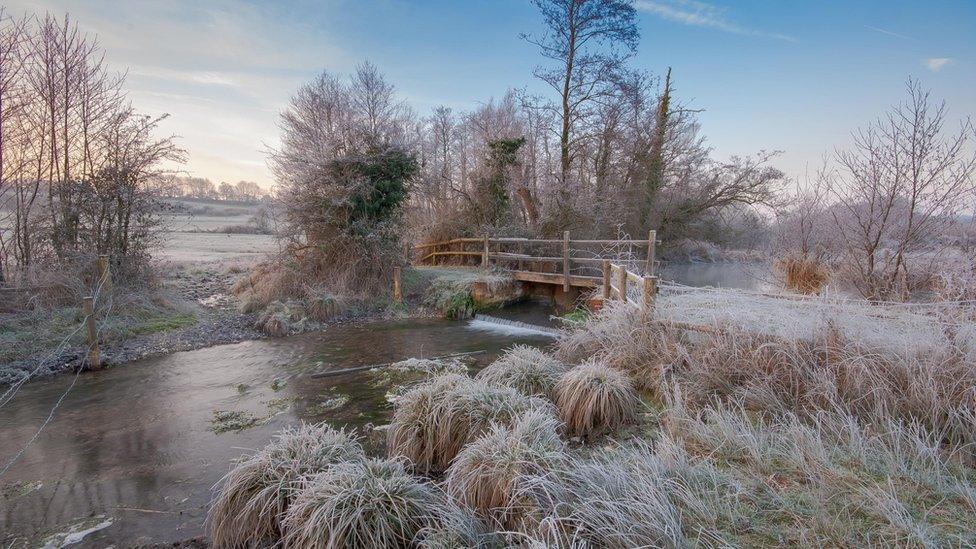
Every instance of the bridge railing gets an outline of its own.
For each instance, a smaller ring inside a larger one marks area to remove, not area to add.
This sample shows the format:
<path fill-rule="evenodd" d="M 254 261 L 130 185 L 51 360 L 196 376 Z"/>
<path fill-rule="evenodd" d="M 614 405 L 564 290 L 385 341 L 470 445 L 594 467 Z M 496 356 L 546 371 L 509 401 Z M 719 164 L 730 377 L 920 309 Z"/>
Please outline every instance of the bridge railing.
<path fill-rule="evenodd" d="M 615 299 L 622 300 L 644 311 L 649 312 L 653 310 L 654 300 L 657 290 L 657 276 L 651 275 L 641 275 L 629 270 L 626 265 L 612 263 L 608 260 L 604 260 L 603 270 L 602 295 L 604 301 Z"/>
<path fill-rule="evenodd" d="M 565 231 L 562 239 L 541 239 L 506 237 L 457 238 L 421 244 L 414 247 L 416 264 L 462 264 L 501 268 L 514 271 L 517 279 L 543 283 L 560 284 L 567 293 L 571 287 L 602 288 L 604 299 L 625 299 L 632 304 L 643 309 L 651 309 L 656 283 L 656 231 L 650 231 L 647 239 L 570 239 L 570 231 Z"/>

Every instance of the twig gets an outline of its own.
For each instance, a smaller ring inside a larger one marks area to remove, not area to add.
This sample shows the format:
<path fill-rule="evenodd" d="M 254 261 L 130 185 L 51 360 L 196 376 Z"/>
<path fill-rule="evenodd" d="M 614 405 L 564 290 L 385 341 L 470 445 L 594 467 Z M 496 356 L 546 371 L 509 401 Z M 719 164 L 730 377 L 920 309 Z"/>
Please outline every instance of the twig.
<path fill-rule="evenodd" d="M 120 506 L 116 506 L 115 509 L 120 510 L 129 511 L 133 511 L 149 513 L 162 514 L 175 514 L 175 511 L 167 511 L 148 509 L 139 508 L 133 507 Z"/>

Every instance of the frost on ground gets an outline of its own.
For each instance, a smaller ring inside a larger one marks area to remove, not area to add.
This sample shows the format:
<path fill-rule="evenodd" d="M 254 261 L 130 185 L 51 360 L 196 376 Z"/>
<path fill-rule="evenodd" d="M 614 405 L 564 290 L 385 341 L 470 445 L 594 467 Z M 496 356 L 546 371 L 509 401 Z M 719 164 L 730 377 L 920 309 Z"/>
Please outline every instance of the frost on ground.
<path fill-rule="evenodd" d="M 746 330 L 787 339 L 810 339 L 828 326 L 847 336 L 869 346 L 893 351 L 914 353 L 954 345 L 976 354 L 976 323 L 947 317 L 947 309 L 940 304 L 907 303 L 872 305 L 862 300 L 815 297 L 778 296 L 752 293 L 732 289 L 694 288 L 667 285 L 662 287 L 655 303 L 655 318 L 697 325 L 733 325 Z"/>

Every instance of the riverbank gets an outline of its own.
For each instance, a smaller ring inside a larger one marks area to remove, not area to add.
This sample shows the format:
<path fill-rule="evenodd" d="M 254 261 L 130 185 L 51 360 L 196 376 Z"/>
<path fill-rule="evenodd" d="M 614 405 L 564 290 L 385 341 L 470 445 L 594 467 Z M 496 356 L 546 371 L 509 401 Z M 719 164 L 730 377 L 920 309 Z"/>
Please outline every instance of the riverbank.
<path fill-rule="evenodd" d="M 225 344 L 319 331 L 345 324 L 397 319 L 449 318 L 466 319 L 476 311 L 490 309 L 518 299 L 521 295 L 500 275 L 487 275 L 476 269 L 454 268 L 407 269 L 404 274 L 403 303 L 395 304 L 382 292 L 371 302 L 360 301 L 350 306 L 339 308 L 326 320 L 316 320 L 303 311 L 295 321 L 288 321 L 283 333 L 269 333 L 264 327 L 265 311 L 242 312 L 240 300 L 234 295 L 233 288 L 247 270 L 245 262 L 216 261 L 162 265 L 160 271 L 169 273 L 149 301 L 166 302 L 151 319 L 137 326 L 129 326 L 115 338 L 103 341 L 100 348 L 103 367 L 111 368 L 142 359 Z M 81 332 L 74 332 L 66 324 L 58 327 L 69 340 L 61 346 L 62 337 L 51 337 L 52 345 L 23 349 L 24 357 L 0 365 L 0 386 L 17 383 L 25 378 L 40 379 L 85 366 L 87 348 Z M 16 338 L 30 337 L 29 331 L 41 331 L 24 322 L 21 334 L 0 332 L 0 338 L 7 337 L 12 347 Z M 70 310 L 64 315 L 79 322 L 78 311 Z M 56 313 L 48 313 L 39 321 L 48 325 Z M 4 325 L 15 326 L 14 315 L 6 315 L 12 320 Z"/>

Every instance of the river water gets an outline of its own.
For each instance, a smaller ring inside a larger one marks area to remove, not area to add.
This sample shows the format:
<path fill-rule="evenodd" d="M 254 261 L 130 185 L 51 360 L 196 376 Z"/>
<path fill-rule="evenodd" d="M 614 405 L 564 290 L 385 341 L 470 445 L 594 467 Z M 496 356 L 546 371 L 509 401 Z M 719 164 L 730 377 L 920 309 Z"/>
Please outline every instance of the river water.
<path fill-rule="evenodd" d="M 474 329 L 467 323 L 436 320 L 376 322 L 330 328 L 325 331 L 272 340 L 246 342 L 172 354 L 103 371 L 81 374 L 49 424 L 0 482 L 0 547 L 39 546 L 53 533 L 94 529 L 76 547 L 126 546 L 183 540 L 202 535 L 210 488 L 245 450 L 262 448 L 276 431 L 304 420 L 359 427 L 385 423 L 391 411 L 384 397 L 388 387 L 378 386 L 368 371 L 314 379 L 309 373 L 461 352 L 486 350 L 472 367 L 481 367 L 514 342 L 545 346 L 553 339 L 529 332 Z M 27 384 L 0 412 L 0 467 L 33 435 L 72 380 L 69 375 Z M 259 420 L 252 428 L 216 434 L 211 423 L 217 410 L 244 412 Z M 527 305 L 506 313 L 511 318 L 539 321 L 547 318 L 542 306 Z"/>
<path fill-rule="evenodd" d="M 545 335 L 504 328 L 486 329 L 485 324 L 439 320 L 403 320 L 348 325 L 286 338 L 224 345 L 139 361 L 119 368 L 81 374 L 47 426 L 0 481 L 0 547 L 59 546 L 72 531 L 78 547 L 126 546 L 172 542 L 202 536 L 211 487 L 243 452 L 262 448 L 277 430 L 304 421 L 326 421 L 336 426 L 360 427 L 387 423 L 391 409 L 384 398 L 387 390 L 368 371 L 316 378 L 309 374 L 413 358 L 481 350 L 471 368 L 482 368 L 505 348 L 517 343 L 545 346 L 553 340 Z M 69 375 L 26 384 L 0 411 L 0 468 L 34 435 L 74 379 Z M 709 285 L 765 290 L 768 271 L 738 264 L 667 265 L 661 272 L 662 279 L 695 286 Z M 546 324 L 551 311 L 547 306 L 529 303 L 492 314 L 533 324 Z M 245 413 L 257 421 L 249 428 L 216 433 L 213 421 L 217 411 Z"/>
<path fill-rule="evenodd" d="M 761 263 L 716 262 L 718 263 L 690 263 L 666 264 L 661 270 L 659 274 L 663 282 L 672 281 L 687 286 L 702 287 L 709 286 L 719 288 L 732 288 L 752 291 L 767 292 L 775 291 L 779 285 L 776 281 L 771 268 L 767 263 Z"/>

